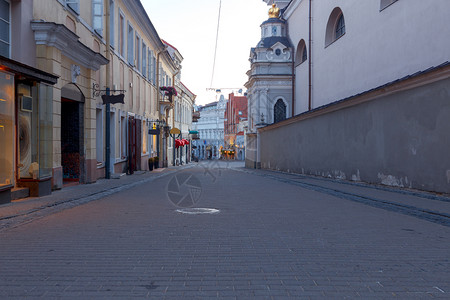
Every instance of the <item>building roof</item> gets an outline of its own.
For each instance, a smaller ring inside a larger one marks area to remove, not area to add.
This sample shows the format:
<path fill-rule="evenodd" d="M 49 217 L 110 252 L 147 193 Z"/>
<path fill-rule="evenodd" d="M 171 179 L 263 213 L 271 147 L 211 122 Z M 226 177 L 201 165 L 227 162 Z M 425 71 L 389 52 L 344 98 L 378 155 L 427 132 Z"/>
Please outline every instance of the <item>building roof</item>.
<path fill-rule="evenodd" d="M 258 43 L 257 47 L 260 48 L 269 48 L 276 44 L 278 42 L 279 42 L 287 47 L 292 47 L 292 46 L 288 38 L 286 37 L 268 37 L 263 39 Z"/>
<path fill-rule="evenodd" d="M 275 23 L 280 23 L 285 24 L 286 22 L 286 20 L 278 18 L 269 18 L 269 19 L 262 23 L 261 26 L 266 24 Z"/>

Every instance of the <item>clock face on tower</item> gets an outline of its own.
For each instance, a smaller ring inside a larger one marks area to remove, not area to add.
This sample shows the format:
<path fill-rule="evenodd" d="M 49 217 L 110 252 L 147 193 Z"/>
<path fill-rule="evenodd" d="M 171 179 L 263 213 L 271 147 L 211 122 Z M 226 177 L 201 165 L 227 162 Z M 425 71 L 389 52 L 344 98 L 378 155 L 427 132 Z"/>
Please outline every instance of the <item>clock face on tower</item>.
<path fill-rule="evenodd" d="M 277 28 L 278 27 L 274 26 L 272 28 L 272 34 L 275 35 L 277 34 Z"/>

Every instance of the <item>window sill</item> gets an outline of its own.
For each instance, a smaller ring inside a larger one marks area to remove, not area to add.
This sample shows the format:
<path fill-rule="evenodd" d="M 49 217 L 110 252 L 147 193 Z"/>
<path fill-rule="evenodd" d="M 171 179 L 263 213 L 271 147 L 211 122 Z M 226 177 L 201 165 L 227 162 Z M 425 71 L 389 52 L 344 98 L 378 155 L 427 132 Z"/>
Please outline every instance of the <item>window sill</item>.
<path fill-rule="evenodd" d="M 333 44 L 339 40 L 347 34 L 345 33 L 338 38 L 332 41 L 332 42 L 325 46 L 325 49 Z"/>

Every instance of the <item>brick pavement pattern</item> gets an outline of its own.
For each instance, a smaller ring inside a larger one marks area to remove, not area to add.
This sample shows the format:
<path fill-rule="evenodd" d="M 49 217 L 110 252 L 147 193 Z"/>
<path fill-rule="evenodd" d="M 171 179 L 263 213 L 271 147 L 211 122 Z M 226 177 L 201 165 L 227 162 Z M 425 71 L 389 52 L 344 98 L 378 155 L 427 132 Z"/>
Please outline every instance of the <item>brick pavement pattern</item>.
<path fill-rule="evenodd" d="M 249 299 L 392 299 L 450 298 L 450 229 L 445 220 L 449 202 L 448 198 L 349 184 L 260 170 L 247 170 L 232 164 L 209 164 L 201 163 L 178 171 L 188 172 L 201 181 L 201 195 L 196 207 L 219 209 L 217 214 L 181 214 L 167 197 L 168 183 L 176 173 L 145 181 L 90 202 L 61 209 L 14 226 L 14 218 L 8 219 L 9 226 L 0 231 L 0 299 L 128 299 L 132 298 L 171 299 Z M 382 199 L 422 209 L 429 207 L 440 215 L 438 221 L 392 209 L 358 201 L 363 195 L 365 199 Z M 180 186 L 180 193 L 191 193 L 188 186 Z"/>

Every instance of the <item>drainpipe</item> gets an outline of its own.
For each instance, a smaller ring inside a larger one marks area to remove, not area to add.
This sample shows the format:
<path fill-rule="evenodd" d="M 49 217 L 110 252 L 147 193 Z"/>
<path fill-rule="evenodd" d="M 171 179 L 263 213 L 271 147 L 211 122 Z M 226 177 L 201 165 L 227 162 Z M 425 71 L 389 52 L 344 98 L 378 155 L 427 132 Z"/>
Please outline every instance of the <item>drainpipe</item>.
<path fill-rule="evenodd" d="M 308 110 L 312 110 L 312 0 L 309 0 L 309 85 L 308 89 L 309 93 L 308 100 Z"/>
<path fill-rule="evenodd" d="M 162 52 L 166 50 L 166 46 L 164 46 L 164 48 L 157 53 L 156 56 L 156 76 L 155 80 L 157 92 L 157 102 L 158 120 L 162 120 L 162 118 L 160 108 L 160 96 L 161 98 L 160 91 L 160 79 L 159 81 L 160 73 L 160 56 Z M 161 166 L 161 162 L 163 162 L 164 153 L 164 149 L 162 141 L 163 137 L 160 130 L 160 133 L 158 137 L 157 149 L 158 155 L 158 161 L 159 167 Z M 163 128 L 164 128 L 164 124 L 161 124 Z M 160 155 L 158 154 L 162 154 L 160 158 Z"/>
<path fill-rule="evenodd" d="M 110 125 L 110 103 L 106 103 L 106 111 L 105 124 L 106 122 L 105 131 L 105 141 L 106 147 L 105 152 L 105 178 L 110 180 L 111 168 L 110 163 L 111 159 L 110 157 L 111 151 L 110 146 L 111 148 L 110 142 L 111 138 Z M 106 41 L 106 56 L 109 61 L 111 55 L 110 46 L 110 0 L 105 0 L 106 18 L 106 25 L 105 29 Z M 110 94 L 110 65 L 110 61 L 106 66 L 106 95 L 109 96 Z"/>

